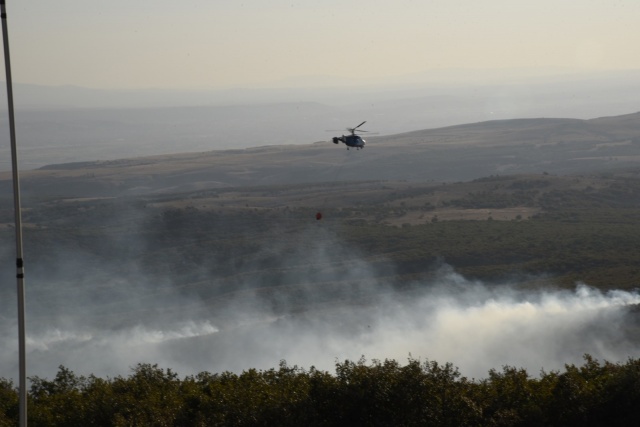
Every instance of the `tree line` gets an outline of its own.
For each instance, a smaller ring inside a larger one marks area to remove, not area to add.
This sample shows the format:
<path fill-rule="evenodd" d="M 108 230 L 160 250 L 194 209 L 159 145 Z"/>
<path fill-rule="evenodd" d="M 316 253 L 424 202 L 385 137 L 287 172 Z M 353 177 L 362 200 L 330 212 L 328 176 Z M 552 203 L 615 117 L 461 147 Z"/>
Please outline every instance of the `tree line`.
<path fill-rule="evenodd" d="M 566 365 L 563 371 L 542 372 L 534 378 L 524 369 L 506 366 L 499 370 L 490 370 L 487 378 L 479 380 L 465 378 L 452 364 L 410 359 L 405 366 L 394 360 L 365 360 L 336 362 L 334 374 L 313 368 L 306 370 L 282 361 L 277 369 L 262 370 L 250 369 L 238 374 L 228 372 L 212 374 L 205 372 L 180 379 L 174 371 L 149 364 L 138 364 L 128 377 L 103 378 L 78 376 L 62 365 L 53 380 L 31 377 L 28 411 L 29 425 L 36 426 L 341 426 L 352 425 L 375 426 L 629 426 L 637 421 L 637 406 L 640 401 L 640 360 L 630 359 L 624 363 L 600 362 L 586 354 L 582 365 Z M 12 381 L 0 378 L 0 427 L 17 425 L 18 395 Z"/>

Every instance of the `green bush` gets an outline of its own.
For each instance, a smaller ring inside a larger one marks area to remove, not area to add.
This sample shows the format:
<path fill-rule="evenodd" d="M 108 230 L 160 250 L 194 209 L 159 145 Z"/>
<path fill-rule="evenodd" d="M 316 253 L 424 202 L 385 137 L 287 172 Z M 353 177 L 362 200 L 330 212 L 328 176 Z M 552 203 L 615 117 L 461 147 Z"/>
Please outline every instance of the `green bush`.
<path fill-rule="evenodd" d="M 53 381 L 32 377 L 29 398 L 29 424 L 36 426 L 335 426 L 353 425 L 374 426 L 540 426 L 551 425 L 574 426 L 626 426 L 635 424 L 640 396 L 640 361 L 631 358 L 625 363 L 599 362 L 586 354 L 583 366 L 566 365 L 563 372 L 541 372 L 538 377 L 531 377 L 526 370 L 505 366 L 501 371 L 490 370 L 486 379 L 468 380 L 453 365 L 410 359 L 405 366 L 394 360 L 352 361 L 336 362 L 335 375 L 312 368 L 307 370 L 281 362 L 279 368 L 261 371 L 250 369 L 238 374 L 227 372 L 219 374 L 202 373 L 181 379 L 171 370 L 148 364 L 139 364 L 130 376 L 107 379 L 78 377 L 62 365 Z M 0 384 L 0 426 L 17 426 L 18 406 L 17 392 L 11 382 L 1 379 Z"/>

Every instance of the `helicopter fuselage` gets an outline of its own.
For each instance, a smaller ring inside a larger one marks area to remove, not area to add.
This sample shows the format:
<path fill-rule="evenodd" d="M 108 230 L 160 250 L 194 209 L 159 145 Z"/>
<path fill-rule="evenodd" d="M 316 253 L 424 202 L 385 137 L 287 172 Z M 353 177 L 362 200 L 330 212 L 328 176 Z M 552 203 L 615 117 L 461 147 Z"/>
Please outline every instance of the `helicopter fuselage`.
<path fill-rule="evenodd" d="M 365 142 L 363 138 L 358 135 L 344 135 L 340 137 L 334 137 L 332 142 L 336 143 L 343 142 L 348 147 L 346 148 L 353 147 L 359 149 L 364 148 Z"/>
<path fill-rule="evenodd" d="M 340 137 L 333 137 L 333 141 L 336 145 L 337 143 L 342 142 L 346 145 L 348 150 L 350 146 L 359 150 L 360 149 L 364 148 L 365 140 L 355 133 L 358 132 L 368 132 L 363 130 L 357 129 L 361 126 L 367 122 L 365 120 L 354 128 L 346 128 L 351 133 L 348 135 L 343 135 Z"/>

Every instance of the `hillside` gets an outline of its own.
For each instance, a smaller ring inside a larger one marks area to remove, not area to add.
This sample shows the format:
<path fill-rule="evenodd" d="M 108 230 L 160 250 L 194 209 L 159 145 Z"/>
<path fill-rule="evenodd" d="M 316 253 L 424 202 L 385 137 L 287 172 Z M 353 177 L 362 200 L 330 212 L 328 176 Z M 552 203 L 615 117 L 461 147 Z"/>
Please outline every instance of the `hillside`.
<path fill-rule="evenodd" d="M 51 373 L 60 363 L 85 372 L 112 376 L 141 360 L 157 360 L 190 372 L 271 366 L 282 358 L 320 367 L 334 359 L 338 347 L 325 346 L 326 340 L 355 353 L 346 357 L 378 357 L 378 351 L 360 349 L 372 340 L 385 345 L 396 327 L 415 331 L 440 322 L 423 324 L 404 317 L 412 313 L 436 316 L 454 299 L 471 310 L 458 313 L 464 317 L 492 304 L 494 300 L 520 295 L 514 303 L 532 301 L 543 325 L 548 325 L 547 308 L 535 302 L 575 295 L 578 304 L 603 298 L 614 302 L 623 293 L 635 304 L 640 276 L 637 261 L 640 257 L 640 167 L 572 176 L 546 173 L 488 176 L 464 182 L 447 183 L 381 180 L 294 182 L 278 185 L 251 185 L 179 191 L 169 173 L 160 192 L 127 191 L 128 176 L 122 171 L 122 194 L 118 196 L 109 182 L 68 175 L 67 186 L 31 186 L 23 200 L 24 237 L 28 287 L 28 309 L 33 351 L 28 354 L 32 373 Z M 640 343 L 637 310 L 608 316 L 579 305 L 577 316 L 588 315 L 591 321 L 578 323 L 545 341 L 557 347 L 545 367 L 557 368 L 587 352 L 603 358 L 603 351 L 624 358 Z M 407 351 L 472 367 L 473 375 L 484 375 L 488 368 L 506 363 L 514 354 L 497 349 L 495 362 L 485 366 L 485 358 L 475 360 L 475 350 L 517 341 L 513 349 L 536 355 L 529 347 L 544 337 L 521 333 L 530 329 L 530 319 L 515 311 L 510 319 L 483 329 L 495 335 L 482 340 L 474 330 L 465 340 L 468 350 L 427 345 L 416 349 L 411 331 L 392 357 L 405 359 Z M 14 280 L 12 198 L 7 190 L 0 199 L 0 244 L 1 282 L 10 284 Z M 10 338 L 15 332 L 15 289 L 9 285 L 0 291 L 0 309 L 5 319 L 0 334 Z M 4 372 L 15 373 L 17 359 L 7 354 L 3 361 Z M 541 363 L 530 359 L 526 366 L 536 371 Z M 174 176 L 187 182 L 188 175 L 176 170 Z M 386 315 L 396 320 L 381 330 Z M 93 360 L 110 360 L 96 368 Z M 54 187 L 68 196 L 50 192 Z M 581 282 L 596 289 L 577 287 Z M 512 328 L 525 321 L 524 329 Z M 106 184 L 98 192 L 95 183 Z"/>
<path fill-rule="evenodd" d="M 170 192 L 257 185 L 275 185 L 316 182 L 368 180 L 394 180 L 456 182 L 500 174 L 547 173 L 560 175 L 583 174 L 640 165 L 640 112 L 629 115 L 588 120 L 566 119 L 529 119 L 494 121 L 420 131 L 388 136 L 368 138 L 366 148 L 360 152 L 326 142 L 303 145 L 270 146 L 246 149 L 177 154 L 131 159 L 52 165 L 22 173 L 23 190 L 27 193 L 67 196 L 108 196 Z M 2 173 L 0 177 L 1 186 L 9 192 L 10 173 Z"/>
<path fill-rule="evenodd" d="M 517 278 L 520 287 L 573 287 L 578 281 L 604 289 L 634 289 L 640 282 L 640 271 L 636 266 L 640 254 L 638 220 L 640 216 L 640 169 L 612 174 L 569 178 L 547 174 L 489 177 L 468 182 L 447 184 L 379 181 L 258 186 L 151 195 L 98 198 L 44 198 L 27 200 L 24 213 L 26 257 L 29 267 L 32 310 L 43 316 L 63 310 L 78 301 L 72 316 L 82 316 L 85 322 L 124 322 L 145 313 L 138 321 L 151 322 L 201 314 L 222 316 L 228 302 L 260 297 L 276 310 L 314 310 L 328 305 L 362 303 L 380 291 L 379 283 L 407 293 L 436 273 L 444 262 L 468 278 L 497 283 Z M 4 198 L 0 212 L 0 234 L 4 242 L 11 242 L 11 199 Z M 197 299 L 185 313 L 184 299 Z M 9 266 L 11 250 L 6 247 L 4 264 Z M 322 212 L 322 220 L 315 220 L 316 212 Z"/>
<path fill-rule="evenodd" d="M 51 301 L 45 285 L 49 280 L 61 281 L 81 299 L 90 297 L 97 289 L 81 290 L 87 282 L 100 282 L 103 295 L 120 302 L 121 287 L 132 275 L 155 285 L 153 294 L 170 307 L 176 292 L 195 295 L 213 305 L 221 304 L 227 296 L 262 290 L 263 295 L 289 295 L 301 309 L 310 302 L 294 295 L 322 284 L 323 294 L 314 304 L 343 299 L 343 290 L 380 280 L 402 289 L 429 275 L 444 261 L 467 277 L 494 281 L 524 274 L 526 287 L 539 285 L 533 277 L 548 277 L 547 285 L 570 287 L 580 280 L 601 288 L 635 288 L 640 282 L 640 271 L 634 267 L 640 254 L 637 218 L 640 213 L 640 182 L 635 149 L 640 148 L 640 114 L 589 120 L 539 119 L 486 122 L 372 139 L 362 152 L 327 143 L 272 147 L 49 166 L 22 174 L 26 253 L 38 297 L 31 303 L 48 312 Z M 4 242 L 11 242 L 13 214 L 7 176 L 0 207 L 0 229 Z M 157 302 L 153 297 L 147 301 L 152 313 Z M 443 184 L 447 177 L 465 182 Z M 139 289 L 142 299 L 148 290 L 145 285 Z M 323 220 L 315 221 L 316 212 L 322 212 Z M 366 272 L 354 278 L 353 269 Z M 92 308 L 92 316 L 104 309 Z"/>

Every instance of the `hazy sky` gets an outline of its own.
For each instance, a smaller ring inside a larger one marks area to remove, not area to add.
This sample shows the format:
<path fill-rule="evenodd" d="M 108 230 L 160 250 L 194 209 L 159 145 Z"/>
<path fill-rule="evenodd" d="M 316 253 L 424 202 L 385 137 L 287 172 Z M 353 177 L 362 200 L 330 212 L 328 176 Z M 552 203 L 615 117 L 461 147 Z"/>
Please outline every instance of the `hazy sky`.
<path fill-rule="evenodd" d="M 7 0 L 14 82 L 53 85 L 73 85 L 100 88 L 210 88 L 282 84 L 298 77 L 317 76 L 353 79 L 357 81 L 418 73 L 434 69 L 460 68 L 549 67 L 593 69 L 623 69 L 640 68 L 640 0 L 463 0 L 170 0 Z"/>

